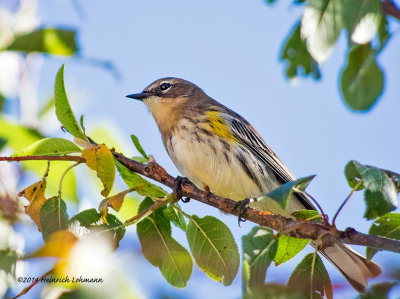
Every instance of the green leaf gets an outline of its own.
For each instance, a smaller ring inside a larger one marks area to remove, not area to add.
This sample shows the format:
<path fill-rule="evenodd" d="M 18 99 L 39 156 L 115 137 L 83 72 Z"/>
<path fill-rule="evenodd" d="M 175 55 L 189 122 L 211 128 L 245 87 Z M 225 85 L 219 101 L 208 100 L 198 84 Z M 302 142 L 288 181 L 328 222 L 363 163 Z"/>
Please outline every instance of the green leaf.
<path fill-rule="evenodd" d="M 132 134 L 131 137 L 132 141 L 134 144 L 139 153 L 142 154 L 143 157 L 148 160 L 149 158 L 144 150 L 141 145 L 138 139 L 135 135 Z"/>
<path fill-rule="evenodd" d="M 15 272 L 16 263 L 18 259 L 18 256 L 16 252 L 12 250 L 8 249 L 1 249 L 0 252 L 0 270 L 2 270 L 10 274 L 14 274 Z"/>
<path fill-rule="evenodd" d="M 3 112 L 6 100 L 5 96 L 1 93 L 0 94 L 0 112 Z"/>
<path fill-rule="evenodd" d="M 341 89 L 343 97 L 346 103 L 351 109 L 359 111 L 365 111 L 371 108 L 376 102 L 379 97 L 382 93 L 384 84 L 384 76 L 382 71 L 376 61 L 376 51 L 372 49 L 370 44 L 366 44 L 364 45 L 355 45 L 350 49 L 347 60 L 347 63 L 341 74 Z"/>
<path fill-rule="evenodd" d="M 19 124 L 7 121 L 3 118 L 0 117 L 0 137 L 7 140 L 7 146 L 8 146 L 17 151 L 22 149 L 45 137 L 39 132 L 39 131 L 27 128 Z"/>
<path fill-rule="evenodd" d="M 237 246 L 230 230 L 223 222 L 212 216 L 208 216 L 201 218 L 195 215 L 193 215 L 187 225 L 186 235 L 190 249 L 198 267 L 206 273 L 211 278 L 221 282 L 226 286 L 231 284 L 237 273 L 240 262 L 240 257 Z"/>
<path fill-rule="evenodd" d="M 389 24 L 387 18 L 388 17 L 381 17 L 380 23 L 379 24 L 377 33 L 379 42 L 379 46 L 377 50 L 378 52 L 382 50 L 385 46 L 391 35 L 388 28 Z"/>
<path fill-rule="evenodd" d="M 66 203 L 61 199 L 57 197 L 54 197 L 47 200 L 43 205 L 40 210 L 39 216 L 40 218 L 40 222 L 42 233 L 44 240 L 47 240 L 50 235 L 54 232 L 60 230 L 65 230 L 68 226 L 68 221 L 69 217 L 67 213 Z"/>
<path fill-rule="evenodd" d="M 294 181 L 290 181 L 282 185 L 276 189 L 272 191 L 265 196 L 261 196 L 261 197 L 257 199 L 257 202 L 261 202 L 270 198 L 271 198 L 275 201 L 280 205 L 282 209 L 286 209 L 287 205 L 293 194 L 293 192 L 300 192 L 305 190 L 308 185 L 315 176 L 316 175 L 312 175 L 306 177 L 300 178 Z"/>
<path fill-rule="evenodd" d="M 101 181 L 104 188 L 101 193 L 104 197 L 108 196 L 113 186 L 115 179 L 115 166 L 113 154 L 111 152 L 105 145 L 101 144 L 96 146 L 91 146 L 82 150 L 82 157 L 86 159 L 86 164 L 92 169 L 96 171 L 98 177 Z"/>
<path fill-rule="evenodd" d="M 358 1 L 343 1 L 344 8 L 342 12 L 346 25 L 351 41 L 360 44 L 364 44 L 370 42 L 373 38 L 377 30 L 377 28 L 381 18 L 380 7 L 380 0 L 360 0 Z"/>
<path fill-rule="evenodd" d="M 136 188 L 140 186 L 140 189 L 136 190 L 136 192 L 142 195 L 147 196 L 151 196 L 159 198 L 165 197 L 168 193 L 160 187 L 153 184 L 149 182 L 136 173 L 132 172 L 129 170 L 119 162 L 115 160 L 115 164 L 119 173 L 124 181 L 128 187 L 132 188 Z"/>
<path fill-rule="evenodd" d="M 298 210 L 292 213 L 292 214 L 296 219 L 297 220 L 314 220 L 320 222 L 322 222 L 322 215 L 317 212 L 319 211 L 313 210 Z"/>
<path fill-rule="evenodd" d="M 304 239 L 296 238 L 284 235 L 281 235 L 278 240 L 278 247 L 274 260 L 275 265 L 277 266 L 288 261 L 294 257 L 305 248 L 310 241 L 309 239 Z"/>
<path fill-rule="evenodd" d="M 305 41 L 301 39 L 300 32 L 300 25 L 301 24 L 297 23 L 287 39 L 281 54 L 281 60 L 287 60 L 286 76 L 290 79 L 292 79 L 298 76 L 305 76 L 312 75 L 314 79 L 319 80 L 321 77 L 320 71 L 318 65 L 308 52 Z"/>
<path fill-rule="evenodd" d="M 274 236 L 273 232 L 270 228 L 258 226 L 252 228 L 250 233 L 242 237 L 243 251 L 243 259 L 242 286 L 247 288 L 247 292 L 255 288 L 263 286 L 265 282 L 266 274 L 267 269 L 274 258 L 277 251 L 278 243 Z"/>
<path fill-rule="evenodd" d="M 285 285 L 282 285 L 274 283 L 269 283 L 257 288 L 251 290 L 251 292 L 244 294 L 243 299 L 258 299 L 262 298 L 275 299 L 308 299 L 309 297 L 302 294 L 298 292 L 292 290 Z M 313 296 L 313 299 L 315 299 L 318 297 Z"/>
<path fill-rule="evenodd" d="M 7 143 L 7 139 L 0 137 L 0 151 L 5 147 Z"/>
<path fill-rule="evenodd" d="M 176 226 L 183 230 L 184 231 L 186 231 L 186 227 L 187 227 L 183 214 L 175 209 L 170 205 L 163 210 L 164 214 L 164 216 L 169 220 Z M 174 204 L 179 206 L 178 203 L 176 203 Z"/>
<path fill-rule="evenodd" d="M 389 213 L 376 219 L 370 228 L 368 233 L 371 235 L 380 236 L 396 240 L 400 240 L 400 214 L 396 213 Z M 379 251 L 375 249 L 367 246 L 366 251 L 366 256 L 369 260 Z"/>
<path fill-rule="evenodd" d="M 342 15 L 343 5 L 343 0 L 308 0 L 306 8 L 305 7 L 301 21 L 301 35 L 306 41 L 307 48 L 312 57 L 320 64 L 326 60 L 330 54 L 338 38 L 341 31 L 345 26 Z"/>
<path fill-rule="evenodd" d="M 393 182 L 395 185 L 398 191 L 399 189 L 400 191 L 400 174 L 387 170 L 382 169 L 380 170 L 384 171 Z"/>
<path fill-rule="evenodd" d="M 75 137 L 77 137 L 86 140 L 86 137 L 79 125 L 75 117 L 68 100 L 65 89 L 64 82 L 64 65 L 62 65 L 58 72 L 56 76 L 55 87 L 54 91 L 55 97 L 55 105 L 57 118 L 64 127 L 67 130 Z"/>
<path fill-rule="evenodd" d="M 365 189 L 364 198 L 367 205 L 364 217 L 368 219 L 373 219 L 379 216 L 381 216 L 395 209 L 398 204 L 397 195 L 399 190 L 397 189 L 395 184 L 391 178 L 386 173 L 386 171 L 372 166 L 364 165 L 356 161 L 352 160 L 345 166 L 345 174 L 349 184 L 353 189 L 359 180 Z"/>
<path fill-rule="evenodd" d="M 80 126 L 82 129 L 85 134 L 84 118 L 84 115 L 81 115 L 80 118 Z"/>
<path fill-rule="evenodd" d="M 326 297 L 331 299 L 333 295 L 332 292 L 332 287 L 330 279 L 328 273 L 325 268 L 321 259 L 317 253 L 315 256 L 315 262 L 313 256 L 315 254 L 311 253 L 304 257 L 304 258 L 296 267 L 289 278 L 288 285 L 292 289 L 300 291 L 306 296 L 310 296 L 310 292 L 318 291 L 323 297 L 326 293 Z"/>
<path fill-rule="evenodd" d="M 68 140 L 60 138 L 44 138 L 34 143 L 28 147 L 24 149 L 18 151 L 11 156 L 17 157 L 22 156 L 29 156 L 50 155 L 60 155 L 79 152 L 82 150 L 72 142 Z"/>
<path fill-rule="evenodd" d="M 101 215 L 94 209 L 89 209 L 81 212 L 77 214 L 69 220 L 68 224 L 69 230 L 73 231 L 77 229 L 76 224 L 79 224 L 79 226 L 84 227 L 93 232 L 98 232 L 107 230 L 112 233 L 118 247 L 119 242 L 123 237 L 126 231 L 126 229 L 121 221 L 115 216 L 109 213 L 106 218 L 108 225 L 104 223 L 101 219 Z M 116 229 L 109 230 L 113 228 Z"/>
<path fill-rule="evenodd" d="M 274 4 L 276 4 L 274 3 L 278 0 L 264 0 L 265 3 L 269 5 Z"/>
<path fill-rule="evenodd" d="M 169 221 L 165 218 L 163 213 L 164 207 L 158 209 L 146 218 L 137 224 L 137 232 L 142 249 L 143 254 L 149 262 L 155 266 L 159 267 L 162 274 L 170 284 L 176 287 L 181 288 L 185 287 L 191 275 L 193 266 L 193 262 L 189 252 L 174 239 L 171 237 L 171 227 Z M 146 198 L 139 206 L 139 211 L 143 210 L 155 203 L 150 198 Z"/>
<path fill-rule="evenodd" d="M 12 43 L 5 50 L 14 51 L 21 51 L 26 53 L 37 52 L 46 53 L 54 55 L 70 56 L 75 54 L 78 51 L 75 39 L 76 31 L 74 30 L 67 30 L 55 28 L 43 28 L 38 30 L 27 33 L 16 37 Z"/>
<path fill-rule="evenodd" d="M 29 146 L 35 142 L 44 138 L 42 134 L 36 130 L 26 128 L 22 126 L 5 120 L 0 117 L 0 137 L 7 139 L 7 146 L 17 151 Z M 64 162 L 62 161 L 51 163 L 50 174 L 47 180 L 47 192 L 50 194 L 56 194 L 58 191 L 60 179 L 65 170 L 65 168 L 72 163 L 68 161 Z M 76 202 L 78 202 L 76 186 L 76 179 L 73 171 L 69 171 L 63 181 L 63 199 Z M 29 170 L 41 177 L 47 167 L 47 161 L 27 161 L 22 163 L 21 163 L 25 169 Z"/>
<path fill-rule="evenodd" d="M 371 286 L 367 292 L 359 295 L 358 298 L 361 299 L 389 299 L 388 294 L 389 292 L 393 287 L 398 285 L 398 283 L 396 282 L 381 282 L 375 284 Z"/>

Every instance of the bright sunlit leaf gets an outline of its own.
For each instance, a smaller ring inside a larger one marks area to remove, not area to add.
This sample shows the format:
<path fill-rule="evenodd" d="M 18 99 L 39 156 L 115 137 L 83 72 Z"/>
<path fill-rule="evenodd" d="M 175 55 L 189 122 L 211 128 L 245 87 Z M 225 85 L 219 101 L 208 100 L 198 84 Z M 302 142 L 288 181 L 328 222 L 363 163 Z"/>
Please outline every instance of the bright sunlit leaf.
<path fill-rule="evenodd" d="M 104 145 L 100 144 L 100 145 L 89 147 L 82 150 L 82 157 L 86 159 L 86 164 L 92 169 L 96 171 L 97 175 L 103 184 L 104 188 L 101 192 L 102 195 L 106 197 L 110 192 L 114 183 L 116 170 L 115 169 L 114 159 L 112 154 L 110 150 Z"/>
<path fill-rule="evenodd" d="M 304 239 L 296 238 L 284 235 L 280 235 L 278 241 L 278 248 L 276 254 L 274 258 L 274 262 L 276 266 L 286 262 L 293 258 L 294 257 L 305 248 L 310 241 L 309 239 Z"/>
<path fill-rule="evenodd" d="M 60 155 L 74 153 L 79 152 L 82 150 L 72 142 L 65 139 L 59 138 L 44 138 L 21 150 L 20 150 L 13 154 L 13 156 L 27 156 L 50 155 Z"/>
<path fill-rule="evenodd" d="M 344 27 L 344 22 L 341 14 L 343 7 L 343 0 L 307 0 L 307 6 L 304 10 L 301 22 L 301 35 L 306 41 L 307 48 L 312 57 L 319 63 L 323 63 L 329 56 L 339 36 L 340 32 Z"/>
<path fill-rule="evenodd" d="M 78 50 L 75 39 L 76 31 L 74 30 L 68 30 L 57 28 L 43 28 L 16 37 L 12 43 L 6 48 L 6 50 L 27 52 L 25 53 L 37 52 L 46 53 L 54 55 L 70 56 L 75 54 Z"/>
<path fill-rule="evenodd" d="M 39 216 L 40 210 L 46 201 L 45 195 L 46 183 L 46 179 L 42 179 L 42 180 L 35 183 L 21 191 L 19 195 L 25 197 L 29 201 L 28 205 L 24 207 L 26 212 L 30 217 L 38 226 L 40 231 L 40 220 Z"/>
<path fill-rule="evenodd" d="M 58 72 L 56 76 L 54 91 L 55 101 L 55 106 L 57 118 L 67 131 L 74 136 L 82 139 L 86 139 L 86 137 L 79 125 L 72 110 L 66 94 L 64 82 L 64 65 L 62 65 Z"/>

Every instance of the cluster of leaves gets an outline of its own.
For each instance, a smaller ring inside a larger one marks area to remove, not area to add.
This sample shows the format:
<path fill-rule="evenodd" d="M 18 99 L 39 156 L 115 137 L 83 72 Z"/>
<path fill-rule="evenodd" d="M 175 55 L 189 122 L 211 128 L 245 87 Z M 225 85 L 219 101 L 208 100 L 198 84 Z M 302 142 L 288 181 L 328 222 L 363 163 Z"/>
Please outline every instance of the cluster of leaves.
<path fill-rule="evenodd" d="M 43 138 L 16 152 L 13 157 L 46 156 L 49 162 L 41 180 L 24 189 L 21 193 L 30 203 L 24 208 L 26 213 L 37 224 L 45 242 L 45 246 L 25 258 L 53 256 L 60 258 L 54 267 L 56 274 L 65 273 L 66 266 L 66 258 L 80 240 L 94 233 L 111 233 L 114 248 L 118 247 L 120 240 L 124 237 L 126 225 L 137 224 L 137 233 L 144 257 L 153 265 L 157 267 L 168 282 L 175 287 L 182 288 L 186 286 L 191 276 L 194 261 L 209 277 L 230 286 L 238 271 L 240 259 L 238 248 L 230 230 L 224 223 L 212 216 L 201 217 L 185 213 L 167 192 L 127 168 L 113 158 L 113 150 L 102 144 L 98 145 L 86 136 L 82 116 L 79 123 L 75 117 L 67 98 L 64 83 L 64 65 L 56 75 L 55 92 L 55 102 L 56 114 L 64 129 L 74 136 L 74 142 L 60 138 Z M 243 248 L 243 288 L 245 297 L 254 298 L 269 296 L 283 296 L 290 298 L 324 297 L 332 298 L 332 287 L 329 276 L 317 252 L 306 255 L 292 273 L 287 285 L 265 284 L 266 272 L 272 261 L 277 266 L 290 260 L 305 248 L 311 240 L 294 238 L 281 234 L 274 234 L 270 228 L 256 226 L 242 238 Z M 400 185 L 400 175 L 389 171 L 351 161 L 346 167 L 345 174 L 350 186 L 354 191 L 363 190 L 366 206 L 365 218 L 376 219 L 370 230 L 371 234 L 384 236 L 395 239 L 400 239 L 397 228 L 400 224 L 399 214 L 391 213 L 397 206 L 397 196 Z M 103 187 L 100 193 L 103 198 L 98 209 L 87 209 L 70 218 L 65 201 L 62 183 L 67 173 L 77 165 L 85 165 L 96 173 Z M 258 200 L 273 200 L 284 210 L 294 192 L 304 192 L 314 175 L 286 183 Z M 47 183 L 53 166 L 52 157 L 73 157 L 75 162 L 64 170 L 59 181 L 58 194 L 46 199 Z M 124 223 L 116 215 L 108 213 L 110 208 L 118 212 L 123 204 L 126 194 L 135 191 L 144 198 L 139 207 L 138 213 Z M 296 219 L 322 221 L 321 215 L 316 211 L 305 210 L 297 212 L 293 215 Z M 185 232 L 189 250 L 175 240 L 172 235 L 172 224 Z M 117 171 L 129 188 L 110 196 Z M 5 269 L 12 271 L 10 264 L 18 258 L 13 252 L 3 251 L 0 256 Z M 143 149 L 136 137 L 132 135 L 132 141 L 142 156 L 133 158 L 147 164 L 150 158 Z M 367 254 L 369 259 L 376 253 L 376 249 L 367 248 Z"/>
<path fill-rule="evenodd" d="M 290 32 L 283 47 L 280 59 L 287 62 L 286 75 L 290 79 L 300 76 L 306 76 L 310 75 L 317 80 L 321 78 L 319 66 L 329 57 L 342 31 L 346 31 L 348 48 L 347 59 L 340 76 L 340 83 L 342 95 L 345 102 L 352 110 L 363 111 L 370 109 L 376 102 L 383 91 L 384 81 L 384 74 L 377 62 L 377 57 L 390 38 L 391 34 L 388 29 L 388 16 L 381 11 L 381 0 L 348 1 L 344 0 L 317 0 L 299 1 L 295 0 L 295 4 L 305 5 L 303 13 L 298 22 L 294 25 L 294 29 Z M 266 1 L 271 4 L 276 1 Z"/>
<path fill-rule="evenodd" d="M 282 296 L 286 298 L 320 298 L 324 295 L 328 298 L 332 298 L 332 287 L 329 276 L 317 252 L 306 255 L 294 270 L 289 279 L 287 285 L 265 284 L 266 271 L 272 261 L 277 265 L 285 262 L 296 256 L 311 241 L 306 239 L 300 239 L 282 235 L 276 238 L 271 229 L 264 227 L 254 227 L 250 233 L 243 237 L 243 281 L 246 298 L 253 298 Z M 364 217 L 369 220 L 375 219 L 369 230 L 369 234 L 386 237 L 391 239 L 400 240 L 400 214 L 391 212 L 398 207 L 398 195 L 400 188 L 400 175 L 390 171 L 371 166 L 365 165 L 355 161 L 350 161 L 345 168 L 345 175 L 352 192 L 364 190 L 364 198 L 366 206 Z M 315 176 L 308 176 L 285 184 L 266 195 L 258 198 L 258 202 L 266 200 L 273 200 L 279 204 L 281 208 L 285 209 L 294 191 L 302 193 Z M 380 283 L 373 286 L 367 293 L 360 296 L 362 298 L 384 298 L 391 289 L 399 283 Z M 313 210 L 301 210 L 292 214 L 297 220 L 313 220 L 322 221 L 324 217 Z M 366 256 L 370 260 L 378 250 L 366 247 Z"/>

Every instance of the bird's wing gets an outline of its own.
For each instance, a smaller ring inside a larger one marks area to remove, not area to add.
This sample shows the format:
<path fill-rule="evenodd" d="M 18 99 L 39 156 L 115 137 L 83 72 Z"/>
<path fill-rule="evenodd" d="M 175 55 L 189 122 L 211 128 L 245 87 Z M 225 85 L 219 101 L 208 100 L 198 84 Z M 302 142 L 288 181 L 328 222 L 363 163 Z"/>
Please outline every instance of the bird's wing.
<path fill-rule="evenodd" d="M 229 113 L 223 113 L 224 119 L 228 122 L 228 126 L 232 135 L 259 159 L 272 169 L 277 178 L 282 184 L 291 181 L 296 180 L 296 178 L 283 162 L 281 161 L 270 147 L 266 143 L 256 130 L 244 119 L 234 112 L 229 110 Z M 316 209 L 310 200 L 302 194 L 297 193 L 296 195 L 305 207 L 307 209 Z"/>

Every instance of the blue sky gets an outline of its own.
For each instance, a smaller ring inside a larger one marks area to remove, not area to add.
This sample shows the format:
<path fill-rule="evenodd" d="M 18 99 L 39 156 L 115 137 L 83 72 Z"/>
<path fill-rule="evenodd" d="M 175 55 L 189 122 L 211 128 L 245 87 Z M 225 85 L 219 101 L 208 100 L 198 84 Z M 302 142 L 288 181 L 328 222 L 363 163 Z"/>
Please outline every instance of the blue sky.
<path fill-rule="evenodd" d="M 39 15 L 43 25 L 61 25 L 80 28 L 78 38 L 82 56 L 111 60 L 120 71 L 121 77 L 118 81 L 108 72 L 79 60 L 48 59 L 44 61 L 39 88 L 39 97 L 44 100 L 51 95 L 55 73 L 62 63 L 66 62 L 65 79 L 74 109 L 79 116 L 83 112 L 88 129 L 99 124 L 114 128 L 117 138 L 128 141 L 131 133 L 136 134 L 147 151 L 153 154 L 158 162 L 174 175 L 178 173 L 165 151 L 154 121 L 143 104 L 124 98 L 127 94 L 139 92 L 151 82 L 161 77 L 172 76 L 184 78 L 200 86 L 207 94 L 238 112 L 254 125 L 278 155 L 298 177 L 318 174 L 308 189 L 331 217 L 350 190 L 343 175 L 344 166 L 350 159 L 400 172 L 399 140 L 396 133 L 399 126 L 400 63 L 398 58 L 400 38 L 396 33 L 378 59 L 385 72 L 385 90 L 377 105 L 369 113 L 355 113 L 348 110 L 340 97 L 338 74 L 344 64 L 345 42 L 346 38 L 342 33 L 330 59 L 321 67 L 322 79 L 319 83 L 307 78 L 289 82 L 284 76 L 284 64 L 279 61 L 282 44 L 303 9 L 282 0 L 270 7 L 260 0 L 252 1 L 186 1 L 182 0 L 158 1 L 106 1 L 86 0 L 81 2 L 87 16 L 81 20 L 69 1 L 40 1 Z M 165 283 L 159 271 L 144 261 L 140 261 L 146 272 L 144 293 L 153 297 L 152 285 L 158 283 L 165 291 L 200 299 L 211 291 L 221 298 L 240 297 L 240 275 L 235 279 L 234 286 L 227 288 L 207 278 L 197 271 L 185 291 L 176 291 Z M 340 228 L 351 226 L 365 232 L 370 225 L 362 219 L 364 208 L 361 194 L 357 194 L 346 206 L 336 221 Z M 183 206 L 187 212 L 200 215 L 211 214 L 223 219 L 231 228 L 237 240 L 252 228 L 249 222 L 238 229 L 235 218 L 193 202 Z M 286 280 L 294 263 L 277 268 L 270 268 L 267 276 L 269 281 Z M 333 283 L 343 283 L 344 279 L 330 266 Z M 376 259 L 384 265 L 388 257 L 400 261 L 396 255 L 378 255 Z M 183 235 L 177 232 L 177 238 L 183 241 Z"/>

